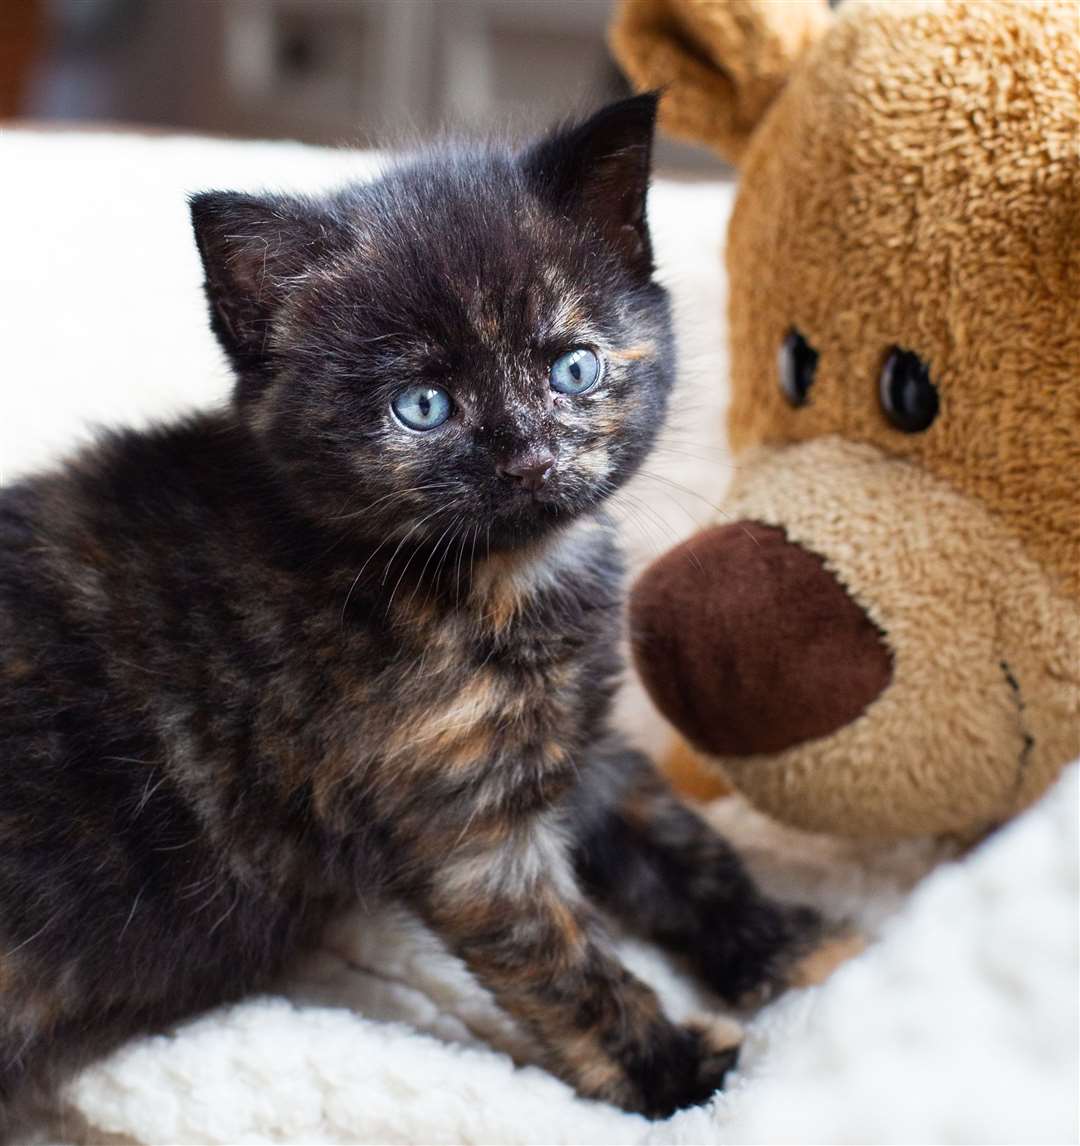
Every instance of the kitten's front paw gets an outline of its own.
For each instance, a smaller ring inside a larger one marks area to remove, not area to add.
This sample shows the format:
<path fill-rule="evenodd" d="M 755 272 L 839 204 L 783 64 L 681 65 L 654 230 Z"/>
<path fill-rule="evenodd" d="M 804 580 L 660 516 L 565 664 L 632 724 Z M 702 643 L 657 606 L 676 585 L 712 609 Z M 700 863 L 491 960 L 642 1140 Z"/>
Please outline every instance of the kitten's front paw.
<path fill-rule="evenodd" d="M 700 955 L 700 963 L 708 985 L 726 1001 L 739 1007 L 754 1008 L 794 983 L 794 968 L 820 946 L 826 936 L 827 926 L 820 914 L 810 907 L 785 905 L 759 900 L 746 909 L 739 917 L 719 923 L 704 951 Z"/>
<path fill-rule="evenodd" d="M 733 1021 L 721 1018 L 695 1019 L 676 1030 L 678 1036 L 673 1045 L 650 1056 L 647 1075 L 641 1083 L 641 1112 L 654 1119 L 667 1118 L 679 1110 L 708 1102 L 723 1086 L 726 1077 L 737 1064 L 742 1034 L 742 1028 Z"/>
<path fill-rule="evenodd" d="M 698 1105 L 709 1100 L 724 1086 L 727 1076 L 737 1066 L 743 1035 L 743 1028 L 734 1021 L 726 1018 L 712 1017 L 692 1020 L 687 1023 L 687 1028 L 697 1038 L 700 1055 L 694 1083 L 695 1095 L 683 1105 Z"/>
<path fill-rule="evenodd" d="M 732 1000 L 741 1007 L 756 1008 L 784 990 L 821 984 L 840 966 L 866 948 L 865 938 L 847 926 L 826 923 L 817 912 L 805 907 L 785 907 L 780 909 L 783 938 L 768 959 L 763 962 L 758 983 Z"/>
<path fill-rule="evenodd" d="M 788 986 L 803 987 L 823 983 L 841 965 L 865 950 L 867 945 L 865 937 L 854 931 L 845 929 L 826 936 L 822 942 L 793 964 L 788 974 Z"/>

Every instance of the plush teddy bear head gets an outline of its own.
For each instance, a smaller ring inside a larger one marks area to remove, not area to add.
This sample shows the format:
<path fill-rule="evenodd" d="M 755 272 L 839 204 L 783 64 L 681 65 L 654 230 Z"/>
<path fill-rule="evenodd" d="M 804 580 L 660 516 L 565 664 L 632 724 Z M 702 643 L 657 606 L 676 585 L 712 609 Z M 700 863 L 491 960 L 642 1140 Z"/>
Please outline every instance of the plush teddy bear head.
<path fill-rule="evenodd" d="M 850 0 L 835 11 L 798 0 L 626 0 L 612 38 L 618 56 L 637 83 L 665 87 L 666 123 L 678 133 L 713 144 L 741 166 L 741 178 L 728 239 L 732 388 L 729 428 L 737 459 L 724 519 L 658 560 L 636 585 L 631 612 L 639 668 L 661 711 L 761 809 L 798 826 L 846 835 L 978 834 L 1033 801 L 1080 750 L 1080 62 L 1074 6 L 935 0 Z"/>

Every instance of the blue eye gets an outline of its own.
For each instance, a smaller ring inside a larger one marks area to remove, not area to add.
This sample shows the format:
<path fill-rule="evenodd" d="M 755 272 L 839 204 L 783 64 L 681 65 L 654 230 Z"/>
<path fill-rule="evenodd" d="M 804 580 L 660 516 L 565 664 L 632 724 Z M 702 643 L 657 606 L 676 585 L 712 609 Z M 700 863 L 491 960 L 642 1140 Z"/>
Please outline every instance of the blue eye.
<path fill-rule="evenodd" d="M 555 360 L 550 371 L 550 386 L 557 392 L 570 395 L 583 394 L 594 386 L 600 377 L 601 369 L 600 359 L 593 351 L 583 347 L 579 347 L 565 353 Z"/>
<path fill-rule="evenodd" d="M 416 430 L 429 430 L 445 423 L 451 414 L 452 407 L 449 395 L 440 388 L 423 385 L 417 385 L 404 390 L 394 397 L 391 404 L 394 414 L 406 427 Z"/>

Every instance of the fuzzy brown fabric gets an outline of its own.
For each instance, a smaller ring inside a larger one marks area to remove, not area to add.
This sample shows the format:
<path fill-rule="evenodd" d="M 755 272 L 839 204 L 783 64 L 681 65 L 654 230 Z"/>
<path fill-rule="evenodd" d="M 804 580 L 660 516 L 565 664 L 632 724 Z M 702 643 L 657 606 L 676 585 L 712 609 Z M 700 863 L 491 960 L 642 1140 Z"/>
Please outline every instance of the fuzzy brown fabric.
<path fill-rule="evenodd" d="M 628 71 L 640 84 L 670 83 L 666 122 L 742 162 L 742 177 L 729 235 L 732 396 L 728 428 L 741 462 L 729 512 L 775 526 L 823 559 L 882 632 L 895 662 L 893 680 L 850 725 L 749 761 L 713 749 L 727 776 L 763 808 L 795 823 L 845 834 L 975 833 L 1033 800 L 1080 749 L 1080 311 L 1080 49 L 1075 4 L 849 0 L 828 20 L 807 17 L 803 4 L 747 5 L 707 0 L 625 0 L 612 39 Z M 916 354 L 934 388 L 938 416 L 918 433 L 897 428 L 879 397 L 884 368 L 900 351 Z M 793 404 L 778 384 L 777 351 L 795 331 L 818 356 L 805 403 Z M 683 602 L 667 620 L 669 634 L 692 633 L 698 645 L 729 640 L 714 618 L 726 610 Z M 699 673 L 679 711 L 731 716 L 730 699 Z M 636 613 L 663 629 L 662 607 L 648 598 L 666 578 L 652 575 L 639 585 Z M 762 46 L 785 38 L 792 47 L 786 72 Z M 650 680 L 679 679 L 670 662 L 650 661 Z M 721 743 L 723 733 L 704 736 L 680 715 L 676 721 L 697 743 Z M 770 643 L 777 626 L 761 625 L 759 638 Z"/>
<path fill-rule="evenodd" d="M 637 639 L 636 658 L 644 681 L 661 711 L 702 749 L 713 754 L 741 756 L 777 752 L 840 729 L 858 717 L 891 680 L 892 658 L 875 626 L 815 554 L 787 540 L 782 530 L 747 520 L 704 530 L 651 566 L 640 582 L 630 618 Z"/>
<path fill-rule="evenodd" d="M 768 754 L 712 754 L 730 780 L 766 812 L 802 828 L 867 838 L 946 833 L 973 838 L 1030 803 L 1054 780 L 1064 762 L 1080 756 L 1080 611 L 989 510 L 923 469 L 864 444 L 826 436 L 790 447 L 759 447 L 743 456 L 725 511 L 782 528 L 789 540 L 826 558 L 826 567 L 874 621 L 892 655 L 891 681 L 858 717 L 838 730 Z M 648 613 L 670 633 L 693 633 L 702 645 L 718 628 L 714 617 L 726 609 L 722 588 L 714 599 L 702 595 L 673 610 Z M 635 591 L 634 616 L 645 616 L 657 579 L 681 560 L 677 549 L 664 556 Z M 715 685 L 693 698 L 701 713 L 712 706 L 720 722 L 730 709 Z M 647 681 L 680 672 L 679 662 L 652 650 Z M 758 614 L 758 639 L 771 647 L 775 623 Z M 790 640 L 788 654 L 796 663 L 806 654 Z"/>
<path fill-rule="evenodd" d="M 874 444 L 892 456 L 908 457 L 992 509 L 1075 597 L 1080 597 L 1080 179 L 1080 61 L 1074 4 L 1054 18 L 1016 3 L 997 5 L 981 1 L 911 12 L 912 5 L 861 6 L 843 16 L 807 66 L 798 70 L 745 161 L 744 182 L 730 230 L 732 370 L 737 381 L 729 425 L 734 446 L 804 440 L 831 433 Z M 931 431 L 901 434 L 883 416 L 874 388 L 891 345 L 913 349 L 929 364 L 943 407 Z M 791 325 L 804 332 L 821 356 L 810 405 L 792 409 L 775 385 L 777 347 Z"/>
<path fill-rule="evenodd" d="M 610 31 L 610 48 L 631 79 L 642 89 L 665 89 L 666 97 L 661 104 L 661 124 L 667 131 L 693 142 L 710 144 L 733 162 L 739 160 L 758 121 L 782 89 L 792 65 L 828 24 L 827 0 L 624 0 Z"/>

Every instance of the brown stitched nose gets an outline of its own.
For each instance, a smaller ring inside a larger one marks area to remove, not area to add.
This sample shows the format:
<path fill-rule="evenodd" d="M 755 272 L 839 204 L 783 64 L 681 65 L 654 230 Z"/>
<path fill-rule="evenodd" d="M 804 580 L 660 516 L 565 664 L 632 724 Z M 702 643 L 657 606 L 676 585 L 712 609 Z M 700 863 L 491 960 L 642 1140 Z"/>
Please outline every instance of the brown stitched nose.
<path fill-rule="evenodd" d="M 643 573 L 631 595 L 632 644 L 638 669 L 657 706 L 687 738 L 712 755 L 733 756 L 774 753 L 840 729 L 858 717 L 892 680 L 892 657 L 880 631 L 816 553 L 788 540 L 782 530 L 752 520 L 706 529 L 663 556 Z"/>
<path fill-rule="evenodd" d="M 542 488 L 550 476 L 556 460 L 553 452 L 545 447 L 539 447 L 497 466 L 496 471 L 499 476 L 530 492 L 535 492 Z"/>

